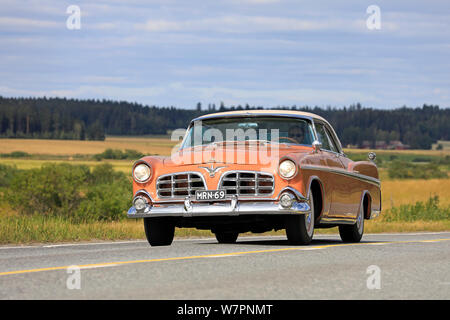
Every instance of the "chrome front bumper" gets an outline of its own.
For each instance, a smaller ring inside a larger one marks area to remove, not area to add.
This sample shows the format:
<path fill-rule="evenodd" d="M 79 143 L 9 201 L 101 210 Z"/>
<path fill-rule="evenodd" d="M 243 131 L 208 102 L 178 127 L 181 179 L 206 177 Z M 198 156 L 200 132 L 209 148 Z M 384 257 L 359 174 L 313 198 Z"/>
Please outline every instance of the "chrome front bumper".
<path fill-rule="evenodd" d="M 240 201 L 234 198 L 227 201 L 217 202 L 210 204 L 206 202 L 192 202 L 189 198 L 180 203 L 147 205 L 144 210 L 138 211 L 133 206 L 129 209 L 127 214 L 128 218 L 164 217 L 186 217 L 209 216 L 228 216 L 251 215 L 273 215 L 296 214 L 304 214 L 310 212 L 310 205 L 305 201 L 294 201 L 290 208 L 283 208 L 278 202 L 268 201 Z"/>

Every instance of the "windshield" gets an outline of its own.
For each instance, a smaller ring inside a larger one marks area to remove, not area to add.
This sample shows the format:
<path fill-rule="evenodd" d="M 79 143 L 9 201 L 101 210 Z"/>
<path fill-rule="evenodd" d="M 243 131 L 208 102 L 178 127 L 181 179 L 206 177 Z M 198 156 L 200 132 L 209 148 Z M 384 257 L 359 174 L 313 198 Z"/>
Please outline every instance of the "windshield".
<path fill-rule="evenodd" d="M 310 121 L 305 119 L 277 117 L 229 117 L 231 118 L 210 119 L 196 122 L 188 128 L 183 144 L 181 148 L 185 148 L 213 143 L 230 142 L 260 141 L 272 143 L 281 143 L 312 146 L 313 139 L 313 130 Z"/>

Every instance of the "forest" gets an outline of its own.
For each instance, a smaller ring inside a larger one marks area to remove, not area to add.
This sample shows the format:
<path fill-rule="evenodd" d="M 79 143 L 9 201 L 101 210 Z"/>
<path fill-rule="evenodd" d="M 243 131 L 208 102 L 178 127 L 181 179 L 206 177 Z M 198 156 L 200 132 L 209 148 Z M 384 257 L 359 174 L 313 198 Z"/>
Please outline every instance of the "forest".
<path fill-rule="evenodd" d="M 213 104 L 203 105 L 199 102 L 193 109 L 169 107 L 150 106 L 124 101 L 96 100 L 88 99 L 84 100 L 61 98 L 9 98 L 0 96 L 0 138 L 29 138 L 52 139 L 104 140 L 106 135 L 164 135 L 174 129 L 186 127 L 191 119 L 207 113 L 236 110 L 264 109 L 263 107 L 246 105 L 228 106 L 221 102 L 219 106 Z M 412 108 L 406 106 L 393 109 L 376 109 L 362 106 L 358 103 L 347 107 L 335 108 L 330 107 L 324 108 L 305 106 L 278 106 L 270 109 L 285 109 L 311 112 L 322 116 L 332 124 L 344 146 L 350 145 L 374 147 L 379 140 L 386 142 L 399 141 L 414 149 L 431 149 L 431 144 L 439 140 L 450 140 L 450 109 L 432 105 Z"/>

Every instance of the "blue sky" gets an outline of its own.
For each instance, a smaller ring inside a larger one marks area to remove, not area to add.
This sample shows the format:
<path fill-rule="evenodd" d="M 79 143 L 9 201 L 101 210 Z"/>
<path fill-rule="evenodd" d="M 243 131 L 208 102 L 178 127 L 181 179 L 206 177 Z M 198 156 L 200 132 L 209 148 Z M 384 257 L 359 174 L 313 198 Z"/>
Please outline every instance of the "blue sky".
<path fill-rule="evenodd" d="M 450 1 L 296 1 L 292 0 L 138 1 L 60 1 L 22 1 L 0 0 L 0 96 L 37 96 L 124 100 L 152 105 L 194 108 L 197 102 L 232 105 L 247 104 L 269 108 L 284 105 L 334 106 L 340 107 L 359 102 L 368 107 L 381 108 L 416 107 L 426 103 L 450 107 Z M 69 30 L 66 26 L 68 5 L 78 5 L 81 10 L 81 30 Z M 365 11 L 370 4 L 379 6 L 381 13 L 381 30 L 369 30 L 366 25 L 369 14 Z"/>

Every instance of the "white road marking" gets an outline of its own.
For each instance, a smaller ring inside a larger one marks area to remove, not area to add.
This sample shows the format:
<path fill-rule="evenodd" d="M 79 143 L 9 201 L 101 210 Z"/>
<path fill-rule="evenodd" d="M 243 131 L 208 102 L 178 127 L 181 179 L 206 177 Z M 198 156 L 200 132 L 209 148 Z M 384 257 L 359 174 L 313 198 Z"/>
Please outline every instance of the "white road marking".
<path fill-rule="evenodd" d="M 133 241 L 109 242 L 89 243 L 71 243 L 63 244 L 45 245 L 40 248 L 52 248 L 59 247 L 76 246 L 80 246 L 97 245 L 101 245 L 120 244 L 124 244 L 141 243 L 145 243 L 148 241 L 140 240 L 138 241 Z"/>
<path fill-rule="evenodd" d="M 123 241 L 101 242 L 97 242 L 75 243 L 66 243 L 47 245 L 39 245 L 17 246 L 12 246 L 4 247 L 0 246 L 0 250 L 11 249 L 33 249 L 39 248 L 37 249 L 48 248 L 64 247 L 75 246 L 79 246 L 100 245 L 122 244 L 143 243 L 147 243 L 147 241 L 145 240 L 138 240 L 136 241 Z"/>

